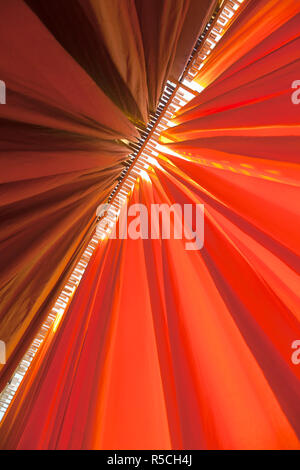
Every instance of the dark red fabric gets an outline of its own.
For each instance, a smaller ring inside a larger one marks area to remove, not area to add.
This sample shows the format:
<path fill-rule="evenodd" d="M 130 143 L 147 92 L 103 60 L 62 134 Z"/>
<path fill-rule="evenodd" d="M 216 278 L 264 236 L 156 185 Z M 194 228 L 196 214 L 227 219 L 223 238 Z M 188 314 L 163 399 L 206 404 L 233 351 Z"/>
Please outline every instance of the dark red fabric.
<path fill-rule="evenodd" d="M 94 218 L 97 205 L 107 196 L 122 168 L 122 161 L 127 158 L 129 151 L 119 140 L 125 137 L 132 140 L 139 135 L 134 127 L 80 66 L 55 39 L 25 3 L 20 0 L 1 3 L 0 30 L 1 53 L 0 62 L 0 75 L 7 85 L 7 104 L 0 107 L 0 137 L 1 181 L 0 296 L 1 303 L 0 324 L 0 338 L 7 344 L 7 364 L 1 368 L 4 375 L 2 386 L 17 365 L 17 351 L 24 350 L 33 336 L 39 323 L 57 294 L 61 279 L 67 272 Z"/>
<path fill-rule="evenodd" d="M 154 109 L 172 66 L 182 64 L 185 45 L 188 50 L 199 32 L 193 28 L 188 34 L 186 29 L 198 0 L 174 0 L 154 1 L 114 0 L 102 2 L 91 0 L 12 0 L 1 4 L 0 29 L 1 56 L 0 61 L 0 77 L 7 85 L 7 104 L 0 107 L 1 213 L 0 265 L 0 338 L 7 343 L 7 364 L 2 369 L 2 386 L 14 368 L 21 353 L 28 344 L 47 309 L 57 294 L 60 283 L 71 265 L 94 218 L 96 206 L 107 197 L 123 167 L 122 162 L 128 158 L 129 150 L 121 139 L 133 140 L 140 136 L 131 122 L 142 124 L 147 122 L 149 109 Z M 204 7 L 198 19 L 200 25 L 207 12 Z M 179 39 L 181 41 L 178 62 L 176 52 Z"/>

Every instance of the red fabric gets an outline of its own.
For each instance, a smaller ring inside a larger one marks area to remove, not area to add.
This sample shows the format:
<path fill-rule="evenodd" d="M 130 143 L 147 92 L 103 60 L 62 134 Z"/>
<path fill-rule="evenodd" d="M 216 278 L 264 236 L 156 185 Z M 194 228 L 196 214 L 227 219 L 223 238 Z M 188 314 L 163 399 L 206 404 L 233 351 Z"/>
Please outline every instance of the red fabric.
<path fill-rule="evenodd" d="M 297 15 L 299 12 L 299 0 L 286 0 L 284 3 L 280 0 L 248 0 L 242 7 L 235 21 L 228 29 L 222 39 L 212 51 L 198 75 L 197 81 L 207 87 L 219 77 L 228 76 L 235 66 L 235 71 L 239 70 L 241 64 L 249 66 L 251 62 L 272 54 L 273 50 L 277 49 L 284 45 L 286 40 L 293 37 L 298 36 L 298 31 L 293 30 L 289 31 L 289 21 L 293 19 L 297 22 Z M 276 66 L 276 59 L 271 62 Z"/>
<path fill-rule="evenodd" d="M 0 30 L 0 40 L 2 47 L 0 62 L 0 75 L 7 85 L 7 104 L 0 107 L 0 135 L 1 181 L 0 296 L 1 305 L 0 324 L 0 338 L 7 344 L 7 364 L 1 367 L 1 386 L 5 385 L 40 324 L 80 249 L 83 239 L 90 230 L 97 205 L 106 197 L 123 167 L 121 162 L 128 157 L 129 149 L 116 141 L 125 137 L 130 140 L 138 135 L 134 127 L 85 72 L 69 55 L 55 39 L 24 2 L 17 0 L 1 3 Z"/>
<path fill-rule="evenodd" d="M 205 66 L 210 86 L 175 117 L 174 126 L 164 133 L 165 152 L 158 157 L 159 166 L 150 174 L 151 182 L 142 179 L 130 202 L 142 202 L 149 208 L 152 203 L 205 203 L 205 237 L 203 250 L 186 252 L 183 240 L 109 240 L 101 243 L 88 267 L 77 293 L 56 334 L 51 331 L 18 392 L 0 428 L 0 442 L 3 449 L 182 449 L 300 449 L 300 367 L 292 362 L 292 342 L 300 338 L 299 295 L 299 242 L 296 234 L 299 223 L 299 108 L 291 101 L 292 85 L 299 69 L 298 42 L 299 2 L 253 2 L 244 10 L 231 33 L 211 56 Z M 238 21 L 242 39 L 255 30 L 247 45 L 240 42 Z"/>
<path fill-rule="evenodd" d="M 91 0 L 12 0 L 1 4 L 0 29 L 1 54 L 0 61 L 0 76 L 7 86 L 7 104 L 0 107 L 0 144 L 1 182 L 0 295 L 0 338 L 7 344 L 7 364 L 0 367 L 0 389 L 4 386 L 30 342 L 82 247 L 87 233 L 91 233 L 96 207 L 106 199 L 121 171 L 130 151 L 121 140 L 131 141 L 140 136 L 131 122 L 142 125 L 148 120 L 149 108 L 154 109 L 173 65 L 178 68 L 184 65 L 183 49 L 189 49 L 199 33 L 193 28 L 187 32 L 187 26 L 195 21 L 192 17 L 197 0 L 167 0 L 157 2 L 126 0 L 115 0 L 102 2 Z M 201 9 L 198 19 L 200 25 L 203 21 L 207 10 Z M 178 56 L 176 52 L 179 37 L 181 42 Z M 213 2 L 207 0 L 204 5 L 210 7 Z"/>
<path fill-rule="evenodd" d="M 143 449 L 147 448 L 204 449 L 291 449 L 299 448 L 300 423 L 300 371 L 291 362 L 291 342 L 300 335 L 299 316 L 295 273 L 261 243 L 255 239 L 212 198 L 208 197 L 196 181 L 188 183 L 189 176 L 161 159 L 162 169 L 151 176 L 152 184 L 143 180 L 130 203 L 143 202 L 150 209 L 150 203 L 205 202 L 205 248 L 200 251 L 186 251 L 182 240 L 109 240 L 100 245 L 91 262 L 69 310 L 56 335 L 51 339 L 52 334 L 32 366 L 0 429 L 1 448 L 28 449 Z"/>
<path fill-rule="evenodd" d="M 198 36 L 203 29 L 208 15 L 216 4 L 216 0 L 202 0 L 200 5 L 198 0 L 113 0 L 109 1 L 87 0 L 51 0 L 25 0 L 28 4 L 64 48 L 87 72 L 104 92 L 131 120 L 140 124 L 147 122 L 149 110 L 155 110 L 164 85 L 170 74 L 177 79 L 180 75 L 191 50 Z"/>

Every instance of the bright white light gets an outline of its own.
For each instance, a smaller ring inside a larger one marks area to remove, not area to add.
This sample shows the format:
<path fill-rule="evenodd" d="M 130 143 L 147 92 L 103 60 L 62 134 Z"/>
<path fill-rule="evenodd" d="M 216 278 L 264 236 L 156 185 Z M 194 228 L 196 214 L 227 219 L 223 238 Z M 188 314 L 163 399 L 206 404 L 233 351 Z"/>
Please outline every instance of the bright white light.
<path fill-rule="evenodd" d="M 155 167 L 159 166 L 159 164 L 155 158 L 150 156 L 147 156 L 147 160 L 148 160 L 151 166 L 157 166 Z M 157 155 L 159 154 L 156 151 Z"/>
<path fill-rule="evenodd" d="M 157 144 L 157 149 L 160 151 L 165 153 L 176 157 L 181 159 L 189 161 L 189 159 L 174 151 L 167 147 L 160 145 L 162 144 Z"/>
<path fill-rule="evenodd" d="M 148 174 L 145 170 L 141 170 L 140 173 L 140 175 L 142 179 L 147 181 L 150 182 L 151 182 L 151 180 Z"/>
<path fill-rule="evenodd" d="M 204 89 L 204 87 L 199 84 L 195 81 L 189 81 L 186 79 L 184 79 L 182 83 L 190 88 L 195 91 L 199 93 L 203 91 Z"/>

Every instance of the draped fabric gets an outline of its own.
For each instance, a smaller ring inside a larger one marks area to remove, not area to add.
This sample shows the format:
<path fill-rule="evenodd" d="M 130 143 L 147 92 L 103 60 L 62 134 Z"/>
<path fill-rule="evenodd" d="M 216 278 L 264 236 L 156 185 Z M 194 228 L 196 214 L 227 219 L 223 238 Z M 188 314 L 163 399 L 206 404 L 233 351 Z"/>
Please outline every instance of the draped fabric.
<path fill-rule="evenodd" d="M 0 107 L 1 119 L 1 241 L 0 245 L 1 273 L 1 319 L 0 338 L 6 342 L 8 359 L 4 368 L 9 375 L 15 367 L 24 349 L 28 344 L 41 320 L 40 309 L 46 307 L 57 293 L 55 287 L 80 245 L 94 217 L 94 212 L 99 200 L 105 197 L 122 168 L 121 162 L 128 154 L 128 149 L 115 142 L 122 137 L 133 138 L 138 135 L 135 129 L 78 64 L 68 55 L 31 11 L 24 2 L 14 0 L 10 2 L 1 2 L 0 39 L 2 47 L 0 73 L 7 86 L 7 105 Z M 4 375 L 3 385 L 10 376 Z"/>
<path fill-rule="evenodd" d="M 255 88 L 257 79 L 265 77 L 267 79 L 269 74 L 275 72 L 280 73 L 282 66 L 289 64 L 293 65 L 296 55 L 299 37 L 299 1 L 287 0 L 283 3 L 279 0 L 252 0 L 247 3 L 221 40 L 209 55 L 195 79 L 201 86 L 205 87 L 205 91 L 179 111 L 180 115 L 204 102 L 204 96 L 209 100 L 222 95 L 227 95 L 228 91 L 238 90 L 241 85 L 252 84 Z M 290 89 L 290 82 L 286 89 Z M 274 81 L 278 77 L 274 75 Z"/>
<path fill-rule="evenodd" d="M 162 150 L 156 165 L 134 190 L 129 204 L 144 203 L 150 212 L 152 203 L 205 204 L 204 247 L 198 251 L 187 251 L 184 240 L 160 240 L 146 239 L 104 240 L 96 250 L 70 306 L 56 332 L 51 331 L 24 380 L 0 428 L 1 448 L 10 449 L 300 449 L 300 367 L 292 362 L 292 342 L 300 339 L 299 292 L 299 173 L 299 106 L 292 102 L 292 83 L 299 78 L 299 43 L 300 1 L 264 1 L 252 0 L 210 55 L 197 80 L 208 87 L 179 112 L 161 138 Z"/>
<path fill-rule="evenodd" d="M 113 0 L 109 1 L 89 0 L 51 0 L 26 0 L 26 2 L 39 17 L 60 43 L 90 75 L 112 101 L 132 120 L 139 123 L 147 122 L 148 112 L 155 110 L 164 85 L 170 74 L 177 79 L 181 73 L 196 39 L 205 25 L 206 21 L 216 5 L 218 0 L 138 0 Z"/>
<path fill-rule="evenodd" d="M 210 14 L 218 2 L 213 0 L 191 1 L 182 0 L 175 2 L 172 0 L 152 0 L 151 2 L 142 0 L 135 0 L 136 8 L 139 19 L 143 43 L 147 77 L 149 104 L 151 110 L 155 110 L 160 94 L 161 90 L 169 75 L 176 79 L 181 75 L 184 66 L 194 45 L 195 40 L 203 29 Z"/>
<path fill-rule="evenodd" d="M 0 430 L 0 440 L 4 449 L 240 449 L 299 449 L 300 421 L 300 370 L 290 362 L 290 343 L 300 334 L 295 273 L 237 223 L 213 197 L 185 172 L 166 159 L 160 158 L 160 166 L 151 176 L 151 182 L 141 181 L 129 204 L 144 203 L 150 215 L 152 203 L 205 203 L 205 247 L 199 251 L 187 251 L 183 240 L 107 240 L 100 244 L 87 270 L 71 305 L 55 336 L 46 342 L 23 384 Z"/>
<path fill-rule="evenodd" d="M 205 27 L 210 20 L 217 3 L 218 6 L 221 2 L 194 1 L 188 3 L 186 18 L 183 25 L 176 47 L 176 55 L 170 71 L 170 78 L 176 80 L 181 76 L 183 69 L 191 54 L 194 44 L 192 38 L 195 37 L 199 37 Z"/>
<path fill-rule="evenodd" d="M 264 39 L 241 58 L 238 50 L 236 61 L 220 75 L 220 69 L 224 54 L 230 55 L 232 47 L 236 51 L 236 42 L 231 42 L 232 30 L 227 32 L 222 43 L 223 53 L 222 57 L 217 47 L 210 59 L 216 70 L 216 79 L 197 97 L 178 113 L 174 120 L 175 127 L 171 127 L 164 133 L 162 140 L 172 150 L 179 153 L 185 160 L 180 161 L 180 166 L 201 183 L 205 189 L 252 224 L 264 237 L 264 244 L 271 243 L 279 256 L 294 269 L 299 269 L 299 249 L 298 236 L 294 228 L 294 223 L 299 217 L 299 209 L 297 201 L 299 197 L 299 110 L 292 100 L 293 89 L 292 84 L 296 79 L 300 63 L 299 55 L 300 37 L 299 29 L 300 17 L 300 2 L 285 2 L 284 14 L 276 7 L 282 5 L 280 1 L 270 2 L 274 8 L 273 15 L 271 9 L 269 21 L 272 25 L 269 36 L 264 29 Z M 257 9 L 249 8 L 243 12 L 243 24 L 247 31 L 257 18 Z M 254 6 L 261 2 L 253 2 Z"/>
<path fill-rule="evenodd" d="M 7 365 L 1 366 L 0 387 L 5 385 L 41 323 L 94 227 L 95 211 L 98 204 L 106 199 L 124 167 L 122 163 L 128 158 L 129 150 L 123 143 L 137 139 L 139 135 L 132 122 L 147 123 L 149 109 L 154 107 L 173 64 L 184 67 L 182 52 L 176 57 L 176 46 L 184 24 L 196 22 L 190 11 L 195 0 L 167 0 L 160 2 L 113 0 L 108 2 L 72 0 L 68 1 L 0 0 L 0 31 L 1 52 L 0 63 L 0 77 L 7 85 L 7 104 L 0 107 L 1 208 L 0 271 L 0 337 L 7 345 Z M 198 33 L 195 29 L 188 34 L 184 32 L 184 47 L 191 48 Z M 145 16 L 161 33 L 155 36 L 147 27 Z M 206 0 L 203 4 L 203 20 L 209 6 L 214 6 L 215 2 Z"/>

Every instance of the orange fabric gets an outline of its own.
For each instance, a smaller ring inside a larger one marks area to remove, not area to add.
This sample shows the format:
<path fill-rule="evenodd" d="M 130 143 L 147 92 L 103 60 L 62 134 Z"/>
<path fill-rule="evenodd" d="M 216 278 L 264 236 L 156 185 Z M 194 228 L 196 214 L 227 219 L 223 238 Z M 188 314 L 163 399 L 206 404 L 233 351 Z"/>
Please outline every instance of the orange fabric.
<path fill-rule="evenodd" d="M 196 79 L 201 84 L 206 87 L 222 74 L 227 75 L 232 65 L 235 64 L 237 69 L 239 65 L 239 59 L 245 56 L 244 64 L 248 59 L 247 52 L 254 58 L 258 50 L 263 51 L 263 56 L 273 52 L 271 43 L 276 37 L 277 45 L 283 45 L 284 43 L 280 43 L 282 37 L 280 28 L 299 13 L 300 4 L 298 0 L 286 0 L 284 3 L 279 0 L 248 0 L 233 24 L 226 32 L 223 38 L 209 56 L 204 66 L 199 73 Z M 265 39 L 269 37 L 270 43 Z M 285 30 L 289 27 L 287 24 Z M 290 33 L 290 37 L 294 36 Z"/>
<path fill-rule="evenodd" d="M 158 166 L 150 174 L 151 182 L 142 179 L 130 202 L 142 202 L 149 208 L 152 203 L 205 203 L 205 239 L 202 251 L 186 251 L 182 240 L 105 240 L 97 249 L 70 306 L 55 335 L 51 332 L 31 367 L 0 427 L 0 442 L 3 449 L 278 449 L 300 449 L 300 368 L 291 361 L 293 341 L 300 338 L 299 293 L 299 243 L 297 233 L 299 222 L 299 108 L 291 102 L 292 84 L 299 70 L 299 1 L 263 2 L 252 0 L 208 60 L 204 71 L 210 85 L 175 117 L 174 126 L 164 133 L 165 152 L 158 156 Z M 250 33 L 249 42 L 241 43 L 237 33 L 239 20 L 242 39 Z"/>
<path fill-rule="evenodd" d="M 101 2 L 90 0 L 12 0 L 1 3 L 0 36 L 2 53 L 0 59 L 0 77 L 7 85 L 7 104 L 0 107 L 1 210 L 0 269 L 0 337 L 7 345 L 7 365 L 0 367 L 0 390 L 8 379 L 54 298 L 92 225 L 97 205 L 106 199 L 123 167 L 122 163 L 130 152 L 120 139 L 134 140 L 140 136 L 131 123 L 147 123 L 150 108 L 154 109 L 173 64 L 178 68 L 184 65 L 183 51 L 190 48 L 198 33 L 195 28 L 186 31 L 188 24 L 194 23 L 193 12 L 198 0 L 166 0 L 157 2 L 145 0 L 116 0 Z M 207 11 L 202 9 L 197 20 L 201 23 Z M 179 38 L 181 42 L 178 57 L 176 51 Z M 207 0 L 206 6 L 215 3 Z"/>
<path fill-rule="evenodd" d="M 195 40 L 200 36 L 210 19 L 218 4 L 220 4 L 220 0 L 204 0 L 200 1 L 190 1 L 177 45 L 175 58 L 170 73 L 171 79 L 178 79 L 182 74 L 184 68 L 190 56 L 195 45 Z"/>
<path fill-rule="evenodd" d="M 300 449 L 300 370 L 290 362 L 290 343 L 300 334 L 299 315 L 299 301 L 295 287 L 296 274 L 262 244 L 254 239 L 211 198 L 207 197 L 199 184 L 172 165 L 161 159 L 161 168 L 151 175 L 152 184 L 142 180 L 129 203 L 145 203 L 150 211 L 151 203 L 205 202 L 205 248 L 200 251 L 186 251 L 182 240 L 109 240 L 99 245 L 70 307 L 55 336 L 49 339 L 33 364 L 0 429 L 0 440 L 4 449 L 190 449 Z"/>
<path fill-rule="evenodd" d="M 1 219 L 0 256 L 1 261 L 0 286 L 1 311 L 0 316 L 0 338 L 7 344 L 7 364 L 1 367 L 1 386 L 5 385 L 25 349 L 29 344 L 44 315 L 57 294 L 62 280 L 71 265 L 94 218 L 97 205 L 106 197 L 123 167 L 121 163 L 127 156 L 130 150 L 116 141 L 122 138 L 132 139 L 139 135 L 134 127 L 96 85 L 86 73 L 66 52 L 24 2 L 16 0 L 1 5 L 0 30 L 0 39 L 3 49 L 0 59 L 0 75 L 7 85 L 7 104 L 0 107 L 1 197 L 0 203 Z"/>
<path fill-rule="evenodd" d="M 136 8 L 139 19 L 143 43 L 146 68 L 149 99 L 149 106 L 151 110 L 155 110 L 157 104 L 163 87 L 170 74 L 176 79 L 181 75 L 183 68 L 191 50 L 200 32 L 205 26 L 205 20 L 208 13 L 217 2 L 213 0 L 205 0 L 200 2 L 197 0 L 135 0 Z M 194 26 L 197 19 L 197 23 L 199 30 Z"/>
<path fill-rule="evenodd" d="M 104 92 L 133 122 L 146 123 L 149 111 L 155 110 L 164 85 L 170 74 L 177 79 L 180 75 L 191 50 L 200 32 L 203 28 L 208 14 L 215 6 L 216 0 L 144 0 L 114 0 L 110 1 L 86 0 L 51 0 L 25 0 L 31 9 L 35 12 L 59 42 L 68 52 L 87 72 Z"/>

